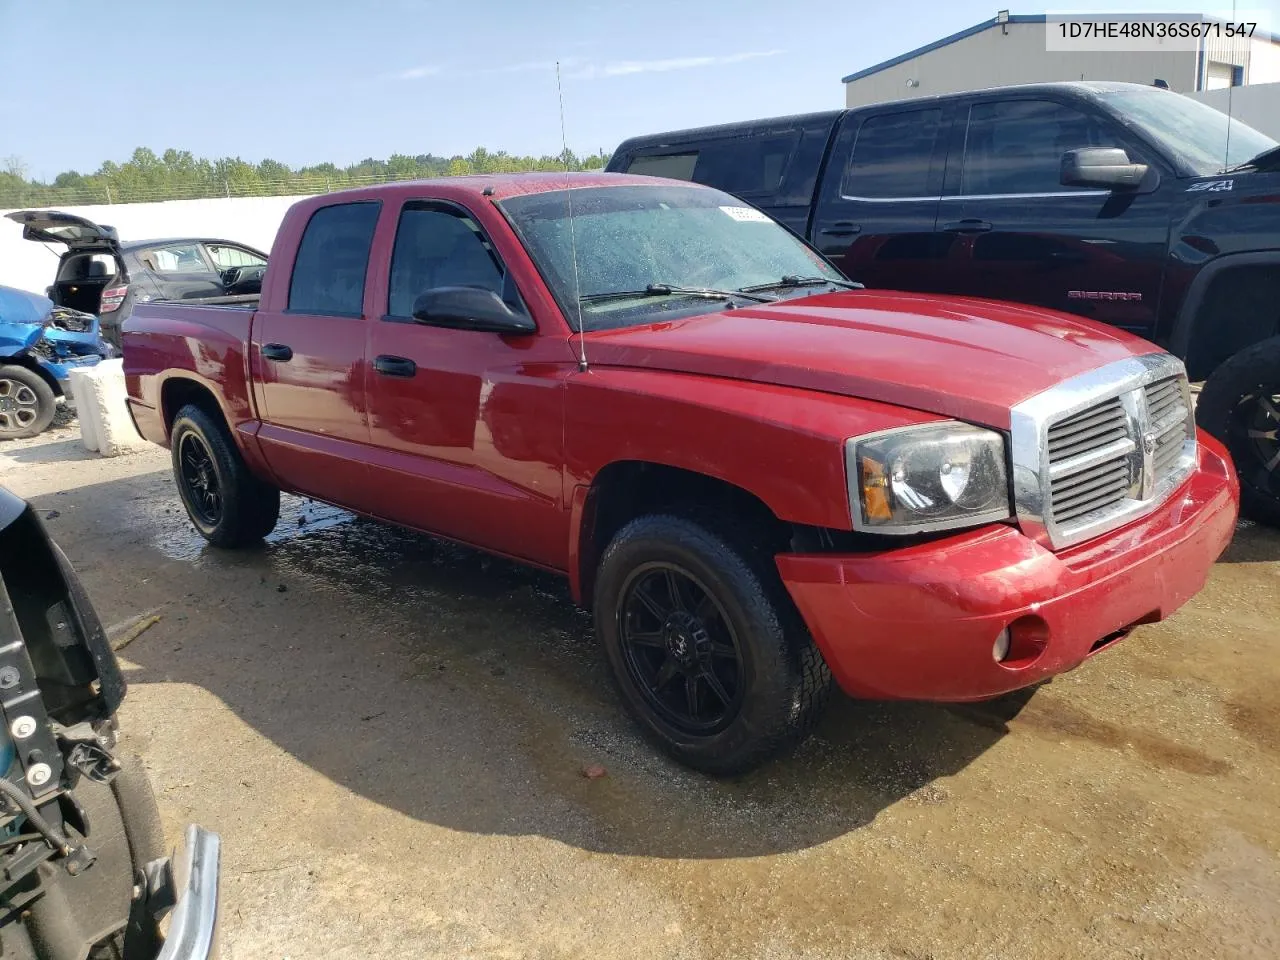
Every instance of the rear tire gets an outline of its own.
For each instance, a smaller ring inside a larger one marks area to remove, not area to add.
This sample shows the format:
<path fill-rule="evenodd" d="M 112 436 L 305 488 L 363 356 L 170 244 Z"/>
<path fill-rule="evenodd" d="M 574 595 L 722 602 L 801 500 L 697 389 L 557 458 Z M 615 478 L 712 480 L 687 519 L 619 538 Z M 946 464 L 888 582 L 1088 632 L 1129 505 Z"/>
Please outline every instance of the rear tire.
<path fill-rule="evenodd" d="M 594 605 L 595 626 L 623 702 L 647 736 L 678 761 L 703 772 L 720 776 L 744 773 L 801 742 L 821 714 L 831 690 L 831 674 L 777 575 L 770 551 L 730 532 L 730 524 L 665 514 L 639 517 L 622 528 L 604 551 L 597 572 Z"/>
<path fill-rule="evenodd" d="M 257 478 L 248 468 L 222 422 L 194 404 L 180 408 L 171 428 L 170 443 L 175 482 L 187 513 L 199 533 L 215 547 L 238 548 L 258 542 L 273 530 L 278 519 L 280 503 L 279 490 Z"/>
<path fill-rule="evenodd" d="M 1230 453 L 1240 479 L 1242 513 L 1259 522 L 1280 527 L 1280 336 L 1256 344 L 1231 357 L 1213 373 L 1202 389 L 1197 403 L 1196 416 L 1198 425 L 1223 443 Z"/>
<path fill-rule="evenodd" d="M 29 368 L 13 364 L 0 365 L 0 440 L 23 439 L 36 436 L 48 428 L 54 419 L 57 402 L 55 392 L 41 376 Z"/>

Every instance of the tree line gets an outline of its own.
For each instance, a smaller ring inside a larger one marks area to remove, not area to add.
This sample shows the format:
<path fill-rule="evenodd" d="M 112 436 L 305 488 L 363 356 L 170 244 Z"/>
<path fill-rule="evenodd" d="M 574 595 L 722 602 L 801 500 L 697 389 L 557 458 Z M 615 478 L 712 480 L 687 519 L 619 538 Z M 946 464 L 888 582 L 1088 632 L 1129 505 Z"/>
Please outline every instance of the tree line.
<path fill-rule="evenodd" d="M 0 162 L 0 208 L 134 202 L 215 197 L 272 196 L 320 193 L 376 182 L 483 173 L 602 169 L 610 157 L 604 153 L 579 156 L 569 149 L 557 155 L 523 156 L 480 148 L 465 156 L 408 155 L 396 154 L 385 160 L 369 158 L 342 168 L 330 162 L 296 168 L 270 158 L 254 164 L 235 156 L 212 160 L 193 156 L 192 152 L 169 149 L 160 154 L 140 146 L 125 163 L 104 162 L 95 173 L 61 172 L 50 184 L 27 179 L 21 158 L 9 157 Z"/>

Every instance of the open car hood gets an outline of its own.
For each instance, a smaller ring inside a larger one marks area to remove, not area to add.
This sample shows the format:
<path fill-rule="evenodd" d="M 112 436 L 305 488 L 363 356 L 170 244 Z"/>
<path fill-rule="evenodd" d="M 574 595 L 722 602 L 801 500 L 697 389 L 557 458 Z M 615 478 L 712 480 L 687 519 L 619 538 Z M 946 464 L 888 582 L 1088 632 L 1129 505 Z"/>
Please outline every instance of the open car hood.
<path fill-rule="evenodd" d="M 62 212 L 49 210 L 28 210 L 9 213 L 6 217 L 23 225 L 23 239 L 47 243 L 61 243 L 76 251 L 99 250 L 118 253 L 119 245 L 118 234 L 114 227 L 97 224 L 84 218 Z"/>

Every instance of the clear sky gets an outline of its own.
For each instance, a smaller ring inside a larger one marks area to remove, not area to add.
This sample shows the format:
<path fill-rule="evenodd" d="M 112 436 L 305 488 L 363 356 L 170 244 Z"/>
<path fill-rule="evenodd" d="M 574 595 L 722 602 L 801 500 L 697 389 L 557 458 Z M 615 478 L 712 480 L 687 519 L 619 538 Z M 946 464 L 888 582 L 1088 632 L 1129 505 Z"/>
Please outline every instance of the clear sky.
<path fill-rule="evenodd" d="M 340 165 L 397 153 L 467 154 L 477 146 L 519 154 L 554 154 L 561 146 L 553 63 L 561 61 L 569 147 L 580 153 L 611 149 L 626 136 L 675 128 L 843 106 L 842 76 L 992 17 L 1002 0 L 455 0 L 227 0 L 219 3 L 142 0 L 0 0 L 0 157 L 20 156 L 30 177 L 48 181 L 67 168 L 89 173 L 107 159 L 125 161 L 136 146 L 187 149 L 201 157 L 238 156 L 253 162 L 269 157 L 294 166 L 330 160 Z M 1099 0 L 1091 9 L 1144 9 L 1152 4 Z M 1014 13 L 1041 13 L 1046 8 L 1010 5 Z M 1155 4 L 1165 9 L 1195 8 L 1177 0 Z"/>

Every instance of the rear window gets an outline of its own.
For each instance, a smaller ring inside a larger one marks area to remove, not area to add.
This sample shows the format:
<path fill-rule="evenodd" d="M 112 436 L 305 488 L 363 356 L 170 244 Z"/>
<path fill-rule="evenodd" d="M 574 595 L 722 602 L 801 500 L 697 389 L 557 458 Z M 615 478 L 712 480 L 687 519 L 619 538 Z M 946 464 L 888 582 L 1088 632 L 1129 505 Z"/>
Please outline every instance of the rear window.
<path fill-rule="evenodd" d="M 923 197 L 939 192 L 930 188 L 930 175 L 942 118 L 941 109 L 927 109 L 873 116 L 864 121 L 858 131 L 852 155 L 843 180 L 842 192 L 846 197 L 881 199 Z"/>
<path fill-rule="evenodd" d="M 109 280 L 117 274 L 117 266 L 114 256 L 107 254 L 96 254 L 75 254 L 64 256 L 57 277 L 58 281 L 71 282 L 98 279 Z"/>
<path fill-rule="evenodd" d="M 373 234 L 382 204 L 376 200 L 326 206 L 314 213 L 308 223 L 299 246 L 290 285 L 288 309 L 294 312 L 359 316 L 362 312 L 364 286 Z"/>
<path fill-rule="evenodd" d="M 633 158 L 626 172 L 633 174 L 683 180 L 692 180 L 698 156 L 696 152 L 657 156 L 644 156 Z"/>
<path fill-rule="evenodd" d="M 776 194 L 800 141 L 801 130 L 793 129 L 758 135 L 703 142 L 696 151 L 656 156 L 641 156 L 633 159 L 627 169 L 628 173 L 695 181 L 741 197 L 761 197 Z"/>

